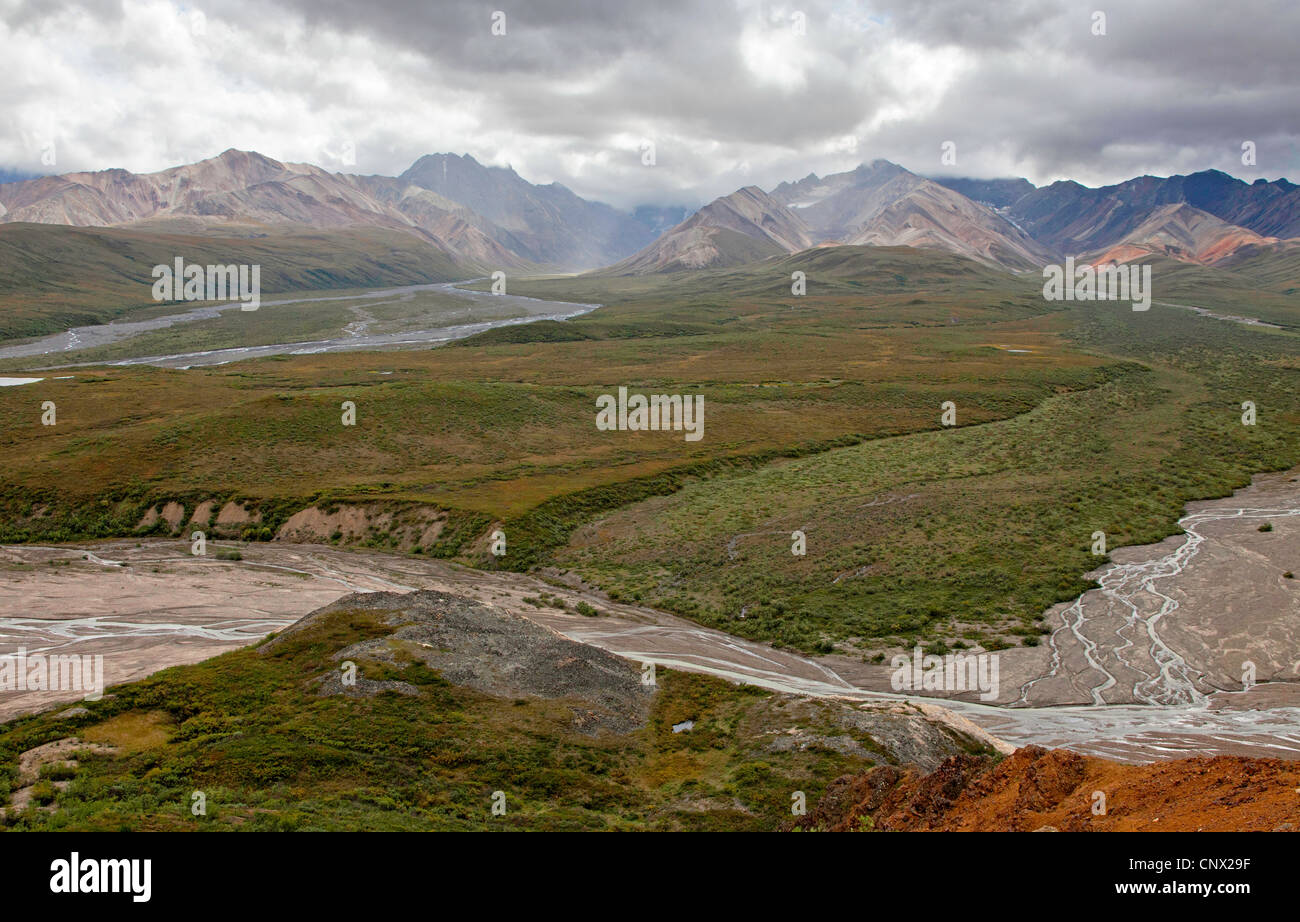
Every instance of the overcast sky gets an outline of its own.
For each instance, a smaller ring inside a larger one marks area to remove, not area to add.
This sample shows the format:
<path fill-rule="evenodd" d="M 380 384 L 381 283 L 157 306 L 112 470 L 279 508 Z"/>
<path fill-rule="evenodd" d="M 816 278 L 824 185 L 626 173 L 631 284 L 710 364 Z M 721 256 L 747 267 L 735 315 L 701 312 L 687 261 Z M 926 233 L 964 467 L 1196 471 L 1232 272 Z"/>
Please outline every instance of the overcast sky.
<path fill-rule="evenodd" d="M 509 165 L 531 182 L 560 181 L 584 196 L 626 207 L 641 203 L 698 205 L 740 187 L 839 171 L 882 156 L 926 175 L 1023 176 L 1038 184 L 1069 177 L 1091 185 L 1216 167 L 1246 179 L 1300 176 L 1300 3 L 1295 0 L 1129 0 L 891 0 L 772 3 L 724 0 L 655 0 L 651 2 L 350 0 L 0 0 L 0 166 L 45 173 L 117 167 L 146 172 L 208 157 L 234 147 L 347 172 L 398 174 L 425 152 L 469 153 L 483 163 Z M 1242 142 L 1256 143 L 1258 166 L 1242 165 Z M 944 141 L 955 143 L 956 166 L 941 163 Z M 654 142 L 654 166 L 642 164 L 645 141 Z M 504 12 L 504 35 L 493 35 L 494 12 Z M 1105 13 L 1105 35 L 1097 35 L 1096 9 Z"/>

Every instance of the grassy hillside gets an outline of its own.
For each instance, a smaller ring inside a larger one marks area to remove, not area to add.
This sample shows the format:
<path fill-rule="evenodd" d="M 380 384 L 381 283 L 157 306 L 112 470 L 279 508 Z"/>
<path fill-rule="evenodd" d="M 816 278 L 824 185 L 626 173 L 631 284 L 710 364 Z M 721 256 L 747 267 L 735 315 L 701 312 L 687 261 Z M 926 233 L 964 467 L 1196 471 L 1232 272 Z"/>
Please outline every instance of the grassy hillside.
<path fill-rule="evenodd" d="M 1230 267 L 1233 273 L 1247 279 L 1258 287 L 1272 290 L 1290 296 L 1300 296 L 1300 247 L 1281 252 L 1265 251 L 1246 258 Z"/>
<path fill-rule="evenodd" d="M 1225 268 L 1200 266 L 1162 258 L 1142 261 L 1151 263 L 1154 299 L 1207 308 L 1216 312 L 1248 316 L 1291 329 L 1300 329 L 1300 251 L 1282 254 L 1266 253 Z"/>
<path fill-rule="evenodd" d="M 838 324 L 893 326 L 905 324 L 955 325 L 963 322 L 996 321 L 1042 313 L 1055 308 L 1042 300 L 1040 279 L 1013 276 L 957 256 L 902 247 L 825 247 L 774 257 L 732 268 L 634 277 L 606 277 L 596 273 L 579 276 L 511 280 L 510 292 L 535 297 L 607 304 L 608 309 L 570 321 L 580 330 L 619 333 L 619 325 L 641 320 L 652 311 L 656 321 L 703 322 L 733 318 L 744 321 L 781 322 L 781 313 L 809 305 Z M 808 293 L 801 297 L 791 294 L 793 272 L 805 273 Z M 472 286 L 486 291 L 487 282 Z"/>
<path fill-rule="evenodd" d="M 470 277 L 474 272 L 456 264 L 446 253 L 404 232 L 354 228 L 336 231 L 272 230 L 250 236 L 185 235 L 110 228 L 88 228 L 16 223 L 0 225 L 0 340 L 49 334 L 72 326 L 161 313 L 174 313 L 185 305 L 157 303 L 152 298 L 152 267 L 172 263 L 177 256 L 198 264 L 260 264 L 263 294 L 310 289 L 353 288 L 446 281 Z"/>

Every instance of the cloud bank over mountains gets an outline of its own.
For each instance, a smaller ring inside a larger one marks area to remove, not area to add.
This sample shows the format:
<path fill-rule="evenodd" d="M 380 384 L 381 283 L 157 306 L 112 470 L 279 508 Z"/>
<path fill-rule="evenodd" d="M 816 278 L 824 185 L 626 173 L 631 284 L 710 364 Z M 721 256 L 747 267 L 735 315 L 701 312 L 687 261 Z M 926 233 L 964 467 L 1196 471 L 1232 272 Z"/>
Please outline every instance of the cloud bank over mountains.
<path fill-rule="evenodd" d="M 749 184 L 767 188 L 811 170 L 825 176 L 882 157 L 929 176 L 1024 176 L 1039 186 L 1065 177 L 1098 186 L 1145 173 L 1165 175 L 1217 168 L 1247 180 L 1300 175 L 1300 69 L 1293 56 L 1300 6 L 1286 2 L 1153 2 L 1108 9 L 1104 35 L 1095 35 L 1092 9 L 1063 0 L 998 3 L 809 0 L 792 4 L 666 0 L 651 5 L 532 0 L 511 10 L 509 3 L 315 0 L 0 0 L 0 41 L 7 63 L 0 80 L 0 168 L 49 174 L 120 166 L 140 173 L 200 160 L 232 147 L 351 173 L 396 175 L 429 151 L 466 152 L 485 164 L 510 165 L 534 182 L 559 181 L 581 196 L 627 208 L 646 202 L 697 206 Z M 1241 144 L 1256 143 L 1257 165 L 1242 165 Z M 956 164 L 940 162 L 944 141 L 955 144 Z M 496 9 L 505 14 L 503 35 L 492 34 Z M 646 141 L 654 143 L 654 167 L 642 162 Z"/>

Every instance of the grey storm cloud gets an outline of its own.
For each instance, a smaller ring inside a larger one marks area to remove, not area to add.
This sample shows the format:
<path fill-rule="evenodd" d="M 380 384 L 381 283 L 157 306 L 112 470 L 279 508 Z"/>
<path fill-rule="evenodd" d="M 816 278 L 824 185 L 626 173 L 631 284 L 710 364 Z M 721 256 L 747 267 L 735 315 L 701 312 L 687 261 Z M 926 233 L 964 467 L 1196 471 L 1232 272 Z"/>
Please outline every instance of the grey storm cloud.
<path fill-rule="evenodd" d="M 0 79 L 0 167 L 41 172 L 118 167 L 150 171 L 238 147 L 345 171 L 396 174 L 425 152 L 452 151 L 513 168 L 532 182 L 560 181 L 580 194 L 626 207 L 641 203 L 698 205 L 735 189 L 845 169 L 881 156 L 928 175 L 1025 176 L 1038 184 L 1068 177 L 1091 184 L 1215 167 L 1249 179 L 1300 174 L 1300 68 L 1294 56 L 1300 9 L 1293 1 L 1074 3 L 1068 0 L 794 1 L 684 0 L 619 4 L 566 0 L 417 2 L 413 0 L 0 0 L 0 50 L 8 64 Z M 1258 145 L 1258 166 L 1240 162 L 1245 140 Z M 956 144 L 957 164 L 941 164 L 941 144 Z M 640 159 L 645 142 L 656 147 L 653 168 Z M 505 15 L 505 36 L 491 32 L 495 12 Z M 1094 34 L 1094 12 L 1105 13 L 1105 35 Z M 46 148 L 59 151 L 54 166 L 41 161 Z"/>

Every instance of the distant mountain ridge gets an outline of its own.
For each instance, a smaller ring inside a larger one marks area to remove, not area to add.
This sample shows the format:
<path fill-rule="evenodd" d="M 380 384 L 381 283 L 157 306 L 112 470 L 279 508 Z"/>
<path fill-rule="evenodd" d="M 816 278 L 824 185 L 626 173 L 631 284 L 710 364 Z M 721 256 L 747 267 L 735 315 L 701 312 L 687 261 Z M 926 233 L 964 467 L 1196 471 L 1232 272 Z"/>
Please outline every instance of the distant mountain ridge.
<path fill-rule="evenodd" d="M 329 172 L 315 165 L 283 163 L 257 153 L 231 150 L 209 159 L 145 175 L 119 169 L 48 176 L 0 185 L 0 221 L 99 227 L 144 225 L 153 230 L 166 230 L 169 223 L 204 224 L 229 228 L 296 225 L 322 229 L 362 226 L 394 228 L 414 233 L 466 265 L 479 270 L 536 267 L 582 269 L 608 264 L 637 250 L 655 237 L 655 224 L 597 202 L 585 201 L 560 184 L 537 186 L 522 179 L 512 169 L 482 166 L 471 157 L 442 154 L 423 157 L 399 177 L 365 176 Z"/>
<path fill-rule="evenodd" d="M 1037 188 L 1025 178 L 993 179 L 989 180 L 968 178 L 932 177 L 933 180 L 975 201 L 997 208 L 1006 208 L 1025 195 Z"/>
<path fill-rule="evenodd" d="M 819 245 L 909 246 L 956 253 L 981 262 L 1024 271 L 1052 260 L 1053 254 L 995 210 L 888 161 L 878 160 L 847 172 L 820 177 L 813 173 L 795 182 L 783 182 L 769 193 L 752 185 L 710 203 L 648 247 L 605 271 L 614 274 L 638 274 L 736 264 L 753 255 L 735 236 L 746 236 L 768 255 L 793 252 Z"/>
<path fill-rule="evenodd" d="M 799 218 L 757 187 L 750 186 L 718 199 L 701 209 L 644 249 L 605 271 L 612 274 L 646 274 L 656 272 L 706 268 L 711 266 L 740 264 L 773 255 L 805 249 L 812 245 L 807 229 Z"/>
<path fill-rule="evenodd" d="M 1090 188 L 1071 181 L 1062 181 L 1033 190 L 1010 205 L 1008 214 L 1027 231 L 1050 246 L 1081 252 L 1105 246 L 1137 229 L 1158 207 L 1184 203 L 1229 223 L 1268 237 L 1289 238 L 1300 236 L 1300 187 L 1283 178 L 1272 182 L 1261 179 L 1249 184 L 1216 169 L 1164 178 L 1143 176 L 1110 186 Z"/>
<path fill-rule="evenodd" d="M 629 214 L 602 203 L 585 200 L 561 184 L 534 185 L 519 177 L 511 167 L 484 167 L 469 155 L 433 154 L 422 157 L 397 178 L 397 182 L 422 188 L 459 203 L 485 219 L 480 230 L 518 255 L 538 264 L 577 268 L 592 268 L 605 265 L 642 247 L 654 237 L 654 228 Z"/>
<path fill-rule="evenodd" d="M 644 249 L 604 271 L 610 274 L 638 274 L 731 265 L 754 259 L 824 245 L 906 246 L 948 252 L 1014 271 L 1030 271 L 1070 255 L 1106 262 L 1156 255 L 1207 265 L 1247 258 L 1263 250 L 1300 247 L 1300 188 L 1285 179 L 1248 183 L 1215 170 L 1169 178 L 1143 177 L 1095 190 L 1070 181 L 1039 188 L 1025 179 L 924 178 L 886 160 L 877 160 L 847 172 L 781 183 L 769 192 L 751 186 L 715 200 Z"/>
<path fill-rule="evenodd" d="M 1111 262 L 1153 254 L 1209 266 L 1300 245 L 1300 187 L 1286 180 L 1246 182 L 1216 170 L 1164 178 L 1146 176 L 1094 189 L 1069 180 L 1038 188 L 1025 179 L 925 178 L 883 159 L 847 171 L 781 183 L 769 191 L 749 185 L 689 213 L 681 207 L 646 205 L 629 212 L 584 199 L 559 183 L 533 185 L 509 167 L 485 166 L 469 155 L 428 154 L 397 177 L 335 173 L 310 164 L 282 163 L 255 152 L 229 150 L 213 158 L 144 175 L 120 169 L 44 176 L 0 184 L 0 221 L 136 229 L 151 233 L 214 233 L 255 236 L 272 228 L 346 229 L 354 226 L 398 230 L 415 235 L 466 272 L 598 269 L 619 276 L 736 265 L 822 245 L 906 246 L 948 252 L 1011 271 L 1031 271 L 1069 256 Z"/>

